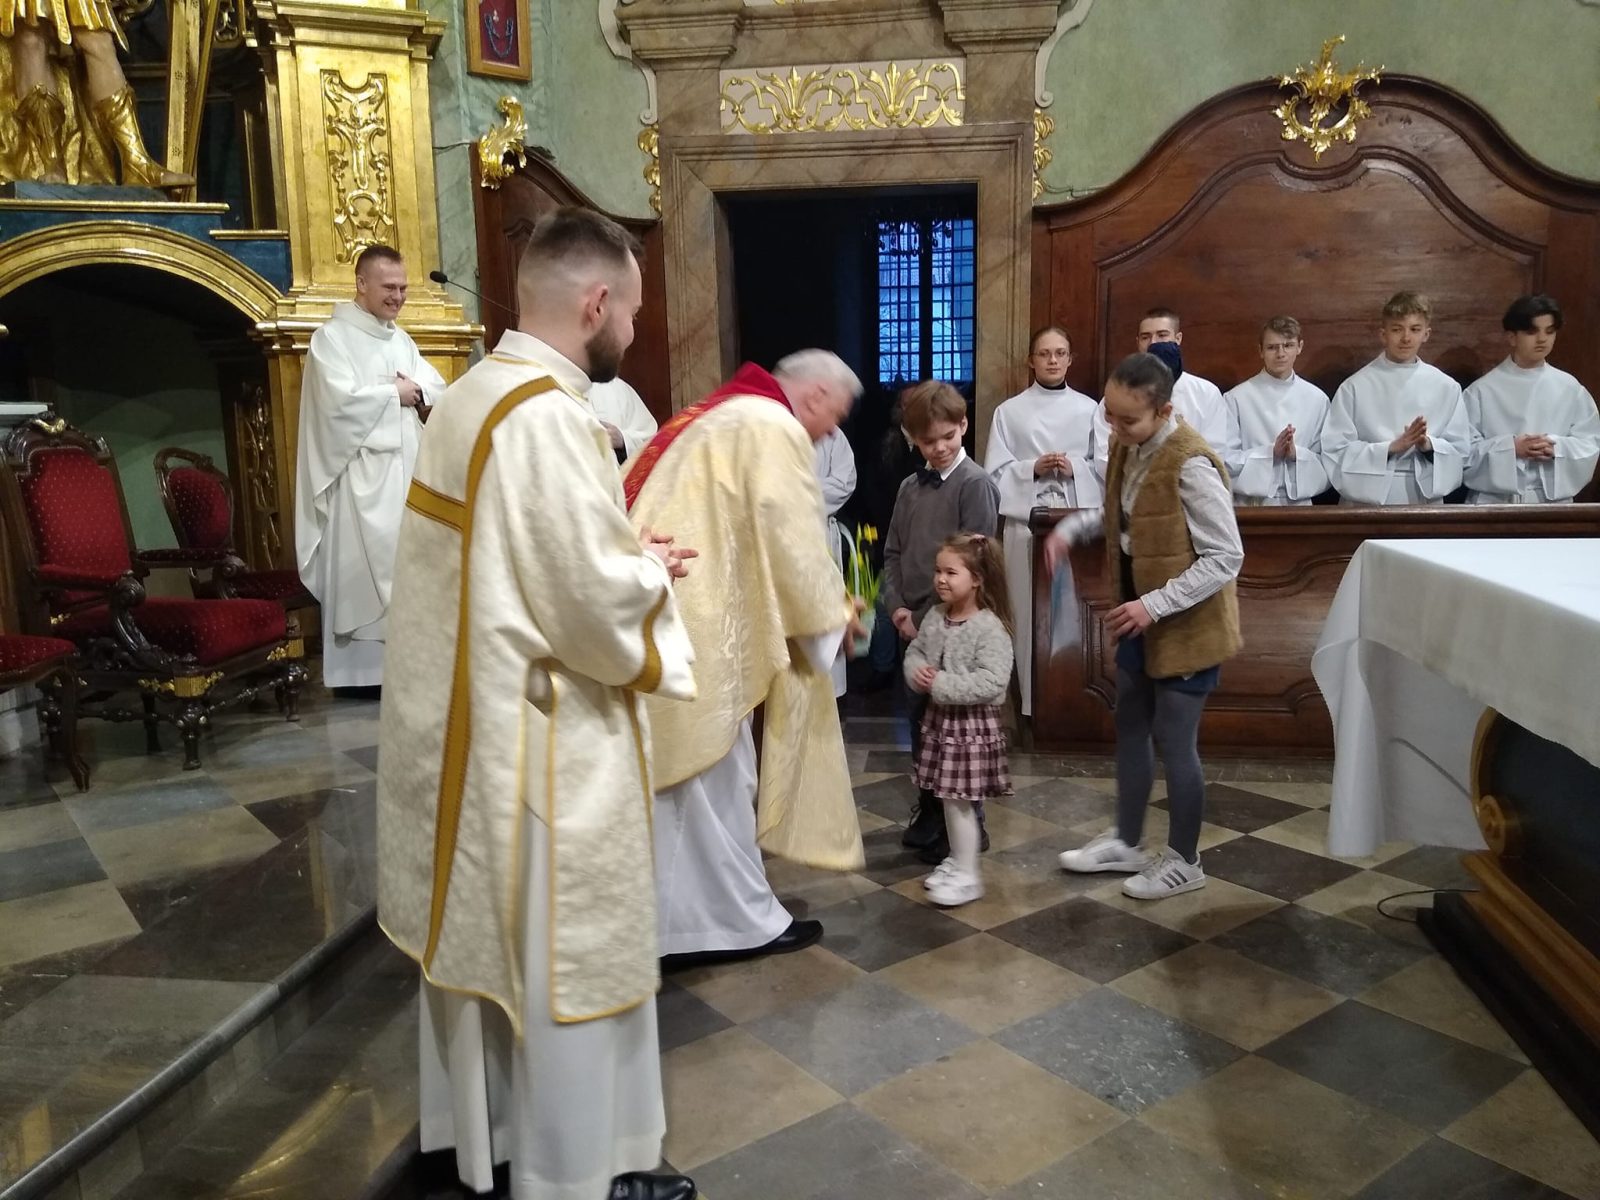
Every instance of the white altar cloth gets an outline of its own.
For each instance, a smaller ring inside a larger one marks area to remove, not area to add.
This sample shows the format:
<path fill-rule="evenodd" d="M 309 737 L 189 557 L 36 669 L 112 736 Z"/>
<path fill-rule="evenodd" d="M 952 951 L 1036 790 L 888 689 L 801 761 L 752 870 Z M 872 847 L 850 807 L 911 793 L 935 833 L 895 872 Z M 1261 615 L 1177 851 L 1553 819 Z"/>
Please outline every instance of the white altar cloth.
<path fill-rule="evenodd" d="M 1600 539 L 1443 539 L 1366 541 L 1353 556 L 1330 611 L 1311 665 L 1335 723 L 1335 759 L 1329 835 L 1330 852 L 1351 858 L 1370 854 L 1382 842 L 1395 840 L 1478 849 L 1485 847 L 1470 806 L 1470 751 L 1477 723 L 1485 707 L 1600 766 Z"/>

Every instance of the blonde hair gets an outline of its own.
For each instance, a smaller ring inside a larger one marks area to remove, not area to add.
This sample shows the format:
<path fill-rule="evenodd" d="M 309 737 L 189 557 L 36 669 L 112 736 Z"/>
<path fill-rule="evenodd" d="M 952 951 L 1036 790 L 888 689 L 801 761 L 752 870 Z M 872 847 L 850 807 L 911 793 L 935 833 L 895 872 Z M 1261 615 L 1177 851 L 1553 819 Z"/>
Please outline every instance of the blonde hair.
<path fill-rule="evenodd" d="M 1419 292 L 1402 291 L 1393 295 L 1385 304 L 1382 311 L 1382 319 L 1386 321 L 1419 314 L 1430 325 L 1433 308 L 1429 297 Z"/>
<path fill-rule="evenodd" d="M 994 612 L 1001 620 L 1008 633 L 1015 633 L 1010 597 L 1005 575 L 1003 555 L 998 540 L 983 534 L 959 533 L 948 538 L 941 544 L 940 553 L 948 551 L 957 555 L 977 582 L 976 600 L 979 608 Z"/>

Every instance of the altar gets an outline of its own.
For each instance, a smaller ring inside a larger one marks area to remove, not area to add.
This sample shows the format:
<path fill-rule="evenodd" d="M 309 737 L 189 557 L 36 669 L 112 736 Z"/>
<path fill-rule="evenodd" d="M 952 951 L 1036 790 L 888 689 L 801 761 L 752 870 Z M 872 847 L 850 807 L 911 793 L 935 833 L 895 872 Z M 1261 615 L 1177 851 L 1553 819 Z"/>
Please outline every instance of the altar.
<path fill-rule="evenodd" d="M 1593 914 L 1600 887 L 1600 624 L 1600 542 L 1590 539 L 1370 540 L 1355 554 L 1334 601 L 1312 665 L 1333 717 L 1336 750 L 1330 818 L 1330 850 L 1358 857 L 1389 837 L 1476 850 L 1464 860 L 1480 890 L 1438 895 L 1423 928 L 1529 1053 L 1592 1131 L 1600 1127 L 1600 1092 L 1593 1083 L 1600 1054 L 1600 925 Z"/>

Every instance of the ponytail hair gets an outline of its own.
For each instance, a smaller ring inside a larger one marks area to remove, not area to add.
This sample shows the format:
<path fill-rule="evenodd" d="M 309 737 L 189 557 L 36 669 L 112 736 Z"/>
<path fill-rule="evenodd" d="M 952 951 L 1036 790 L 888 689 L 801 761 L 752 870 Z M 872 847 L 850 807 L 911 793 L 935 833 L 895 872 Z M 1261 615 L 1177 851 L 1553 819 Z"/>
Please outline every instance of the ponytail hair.
<path fill-rule="evenodd" d="M 959 556 L 978 584 L 976 597 L 979 608 L 994 612 L 1010 634 L 1015 632 L 1011 603 L 1005 574 L 1003 554 L 998 540 L 983 534 L 961 533 L 948 538 L 940 547 L 941 551 L 949 551 Z"/>

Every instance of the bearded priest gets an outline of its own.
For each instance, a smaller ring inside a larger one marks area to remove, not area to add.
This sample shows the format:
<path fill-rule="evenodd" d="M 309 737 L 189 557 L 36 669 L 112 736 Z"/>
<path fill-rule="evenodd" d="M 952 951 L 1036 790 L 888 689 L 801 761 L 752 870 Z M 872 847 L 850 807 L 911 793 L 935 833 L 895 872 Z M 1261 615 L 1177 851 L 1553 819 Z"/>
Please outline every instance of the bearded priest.
<path fill-rule="evenodd" d="M 654 999 L 658 978 L 650 834 L 649 724 L 640 697 L 692 698 L 691 651 L 672 596 L 689 551 L 635 534 L 627 519 L 610 438 L 586 401 L 591 380 L 611 379 L 632 336 L 642 282 L 632 236 L 597 213 L 563 208 L 534 226 L 518 272 L 518 326 L 451 388 L 423 444 L 402 523 L 390 633 L 391 677 L 381 710 L 378 794 L 378 916 L 385 933 L 422 968 L 419 1107 L 422 1151 L 453 1149 L 461 1181 L 475 1193 L 495 1190 L 494 1165 L 509 1162 L 512 1196 L 559 1200 L 690 1200 L 695 1186 L 685 1177 L 644 1174 L 659 1164 L 665 1124 Z"/>
<path fill-rule="evenodd" d="M 707 399 L 676 414 L 629 466 L 624 488 L 636 529 L 673 531 L 703 556 L 676 596 L 695 652 L 698 697 L 689 705 L 648 701 L 654 739 L 656 786 L 654 841 L 663 968 L 671 969 L 804 949 L 822 936 L 819 922 L 793 920 L 774 895 L 763 866 L 762 850 L 813 867 L 846 871 L 863 865 L 864 856 L 830 670 L 845 637 L 860 628 L 826 532 L 825 504 L 814 471 L 814 444 L 835 430 L 862 390 L 858 378 L 836 355 L 805 349 L 782 359 L 771 373 L 748 363 Z M 752 724 L 756 708 L 764 710 L 759 770 Z"/>

